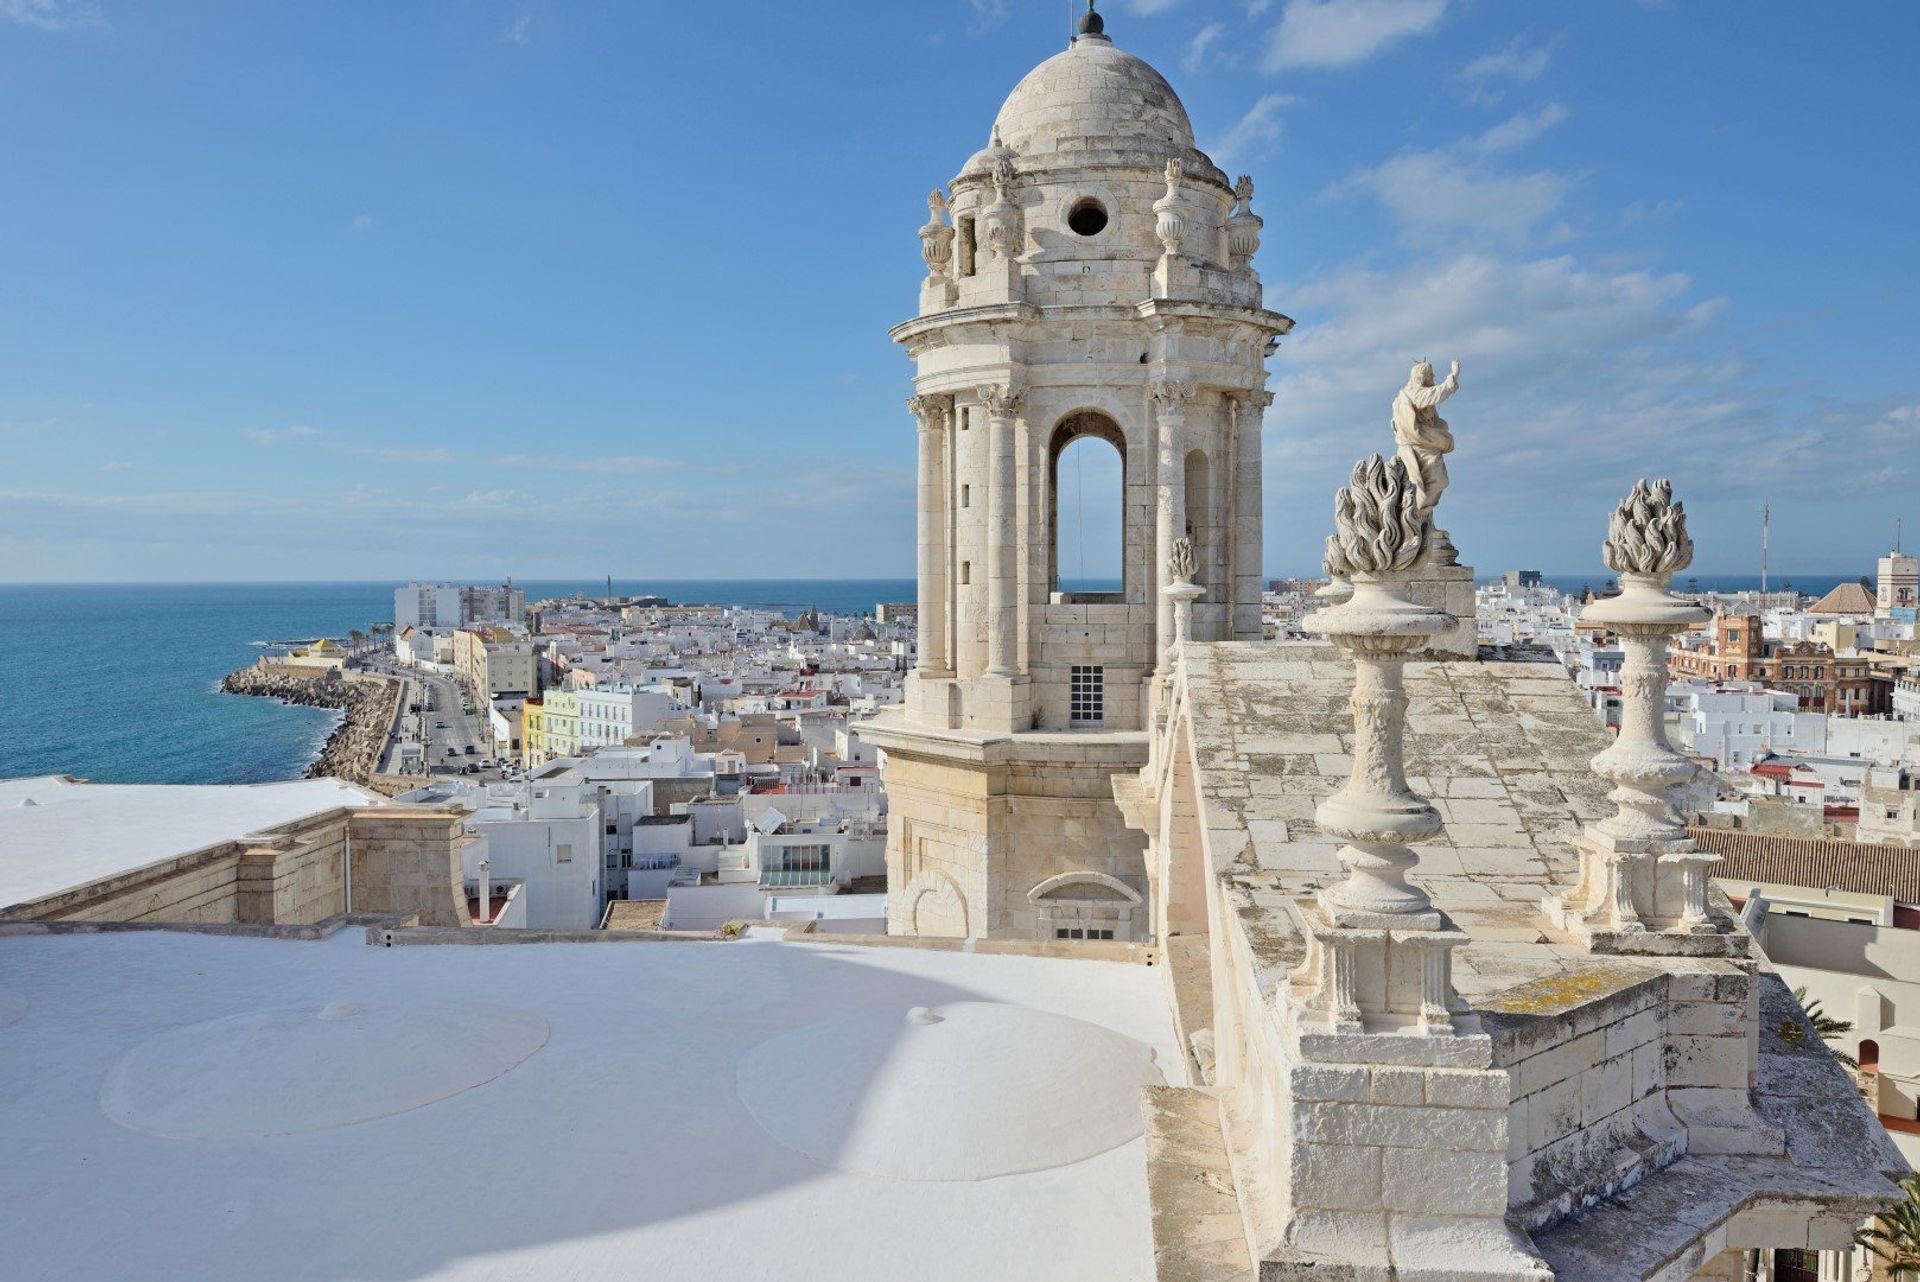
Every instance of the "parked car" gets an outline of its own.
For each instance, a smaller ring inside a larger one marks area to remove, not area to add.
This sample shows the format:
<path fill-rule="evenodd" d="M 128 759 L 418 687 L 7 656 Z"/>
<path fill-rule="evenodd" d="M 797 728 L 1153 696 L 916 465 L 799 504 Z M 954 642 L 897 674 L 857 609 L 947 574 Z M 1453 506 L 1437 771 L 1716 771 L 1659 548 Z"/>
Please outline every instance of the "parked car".
<path fill-rule="evenodd" d="M 471 744 L 467 744 L 464 749 L 465 754 L 470 755 L 474 755 L 476 751 L 475 746 Z"/>

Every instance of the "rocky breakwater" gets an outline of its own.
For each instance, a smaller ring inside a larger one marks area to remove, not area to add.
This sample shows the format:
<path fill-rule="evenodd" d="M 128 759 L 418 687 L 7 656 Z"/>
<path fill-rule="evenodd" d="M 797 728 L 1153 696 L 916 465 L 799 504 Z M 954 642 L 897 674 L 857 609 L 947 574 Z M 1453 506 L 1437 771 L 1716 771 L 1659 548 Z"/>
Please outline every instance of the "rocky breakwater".
<path fill-rule="evenodd" d="M 256 664 L 229 674 L 220 684 L 223 692 L 278 699 L 291 704 L 341 709 L 346 713 L 306 772 L 306 778 L 335 777 L 365 785 L 374 779 L 403 694 L 403 683 L 388 677 L 329 668 L 306 668 L 263 659 Z"/>

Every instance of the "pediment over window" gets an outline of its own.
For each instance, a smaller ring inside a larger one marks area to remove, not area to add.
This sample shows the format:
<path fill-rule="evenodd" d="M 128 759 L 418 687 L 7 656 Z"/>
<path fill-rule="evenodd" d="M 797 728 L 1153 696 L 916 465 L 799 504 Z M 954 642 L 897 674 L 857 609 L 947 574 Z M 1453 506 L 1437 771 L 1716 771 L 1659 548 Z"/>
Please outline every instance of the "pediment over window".
<path fill-rule="evenodd" d="M 1118 879 L 1108 875 L 1090 871 L 1078 871 L 1056 875 L 1034 886 L 1027 894 L 1028 901 L 1035 904 L 1064 901 L 1123 902 L 1132 905 L 1141 904 L 1142 895 Z"/>

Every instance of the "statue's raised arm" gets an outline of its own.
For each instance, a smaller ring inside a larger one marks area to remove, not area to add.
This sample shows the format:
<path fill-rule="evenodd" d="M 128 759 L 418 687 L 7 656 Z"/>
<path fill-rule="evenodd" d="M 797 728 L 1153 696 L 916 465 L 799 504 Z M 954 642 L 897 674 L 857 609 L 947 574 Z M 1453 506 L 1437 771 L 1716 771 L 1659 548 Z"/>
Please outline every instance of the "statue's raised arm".
<path fill-rule="evenodd" d="M 1431 366 L 1426 361 L 1417 365 L 1401 395 L 1416 409 L 1430 410 L 1447 400 L 1459 389 L 1460 364 L 1455 360 L 1450 363 L 1450 372 L 1446 379 L 1436 385 L 1433 381 Z"/>

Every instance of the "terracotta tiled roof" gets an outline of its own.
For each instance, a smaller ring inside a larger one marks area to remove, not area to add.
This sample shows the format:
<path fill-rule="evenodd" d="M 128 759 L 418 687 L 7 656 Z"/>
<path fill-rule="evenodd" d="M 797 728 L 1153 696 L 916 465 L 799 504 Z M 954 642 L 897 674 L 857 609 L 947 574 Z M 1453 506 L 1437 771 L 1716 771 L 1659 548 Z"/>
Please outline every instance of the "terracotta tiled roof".
<path fill-rule="evenodd" d="M 1701 848 L 1722 856 L 1722 862 L 1713 869 L 1713 876 L 1732 883 L 1766 882 L 1818 890 L 1833 886 L 1850 893 L 1891 895 L 1902 904 L 1920 904 L 1920 849 L 1844 840 L 1788 837 L 1770 834 L 1694 827 L 1688 830 Z"/>
<path fill-rule="evenodd" d="M 1857 582 L 1846 582 L 1835 587 L 1807 609 L 1807 613 L 1836 615 L 1851 614 L 1872 614 L 1875 609 L 1875 603 L 1867 591 Z"/>

